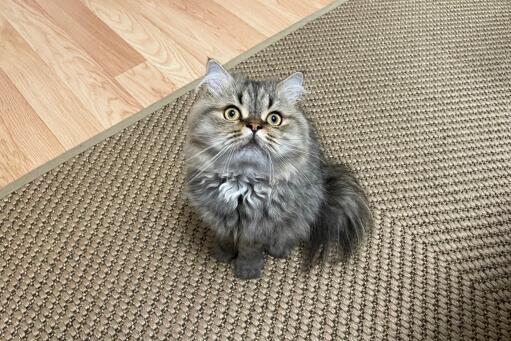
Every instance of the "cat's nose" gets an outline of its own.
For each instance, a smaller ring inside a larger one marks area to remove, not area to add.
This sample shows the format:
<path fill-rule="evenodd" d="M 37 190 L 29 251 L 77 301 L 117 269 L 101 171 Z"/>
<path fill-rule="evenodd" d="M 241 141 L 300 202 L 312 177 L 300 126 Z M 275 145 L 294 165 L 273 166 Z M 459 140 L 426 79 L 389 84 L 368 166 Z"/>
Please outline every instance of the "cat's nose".
<path fill-rule="evenodd" d="M 251 129 L 254 132 L 252 133 L 256 133 L 258 130 L 263 128 L 261 124 L 257 122 L 249 122 L 247 125 L 247 127 Z"/>

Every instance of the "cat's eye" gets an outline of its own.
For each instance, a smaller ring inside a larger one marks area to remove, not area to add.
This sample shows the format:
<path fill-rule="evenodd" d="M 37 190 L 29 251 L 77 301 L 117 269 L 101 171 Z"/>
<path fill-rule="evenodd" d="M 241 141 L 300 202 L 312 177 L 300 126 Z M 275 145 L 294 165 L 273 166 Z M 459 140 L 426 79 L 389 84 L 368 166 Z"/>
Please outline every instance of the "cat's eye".
<path fill-rule="evenodd" d="M 268 115 L 266 119 L 267 123 L 273 126 L 278 126 L 282 123 L 282 119 L 281 115 L 275 112 L 273 112 Z"/>
<path fill-rule="evenodd" d="M 229 121 L 232 121 L 239 120 L 241 115 L 239 109 L 233 106 L 232 106 L 225 109 L 224 114 L 224 118 Z"/>

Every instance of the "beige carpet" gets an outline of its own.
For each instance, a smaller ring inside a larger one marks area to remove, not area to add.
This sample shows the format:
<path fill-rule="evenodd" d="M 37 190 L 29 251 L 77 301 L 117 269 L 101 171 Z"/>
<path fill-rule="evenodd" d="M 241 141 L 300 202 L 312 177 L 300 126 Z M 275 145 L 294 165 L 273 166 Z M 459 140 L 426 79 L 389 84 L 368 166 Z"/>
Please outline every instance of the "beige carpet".
<path fill-rule="evenodd" d="M 377 225 L 358 254 L 348 264 L 328 265 L 303 274 L 299 249 L 286 261 L 269 259 L 261 280 L 245 282 L 234 279 L 228 267 L 207 257 L 208 232 L 182 198 L 182 173 L 183 123 L 195 96 L 191 92 L 150 116 L 60 166 L 0 201 L 0 338 L 120 339 L 124 338 L 274 340 L 408 340 L 511 340 L 511 2 L 507 0 L 475 1 L 388 1 L 352 0 L 340 6 L 240 64 L 237 68 L 255 77 L 284 76 L 295 70 L 304 70 L 310 95 L 304 105 L 317 128 L 326 156 L 333 161 L 344 160 L 354 168 L 369 193 Z"/>

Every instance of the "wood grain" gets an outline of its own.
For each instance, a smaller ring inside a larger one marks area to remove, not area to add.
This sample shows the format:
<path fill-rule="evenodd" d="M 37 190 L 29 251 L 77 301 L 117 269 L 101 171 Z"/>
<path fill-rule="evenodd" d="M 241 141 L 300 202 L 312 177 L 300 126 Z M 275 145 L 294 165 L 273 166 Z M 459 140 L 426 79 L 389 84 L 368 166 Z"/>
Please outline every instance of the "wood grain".
<path fill-rule="evenodd" d="M 10 79 L 29 104 L 33 107 L 39 116 L 50 129 L 65 148 L 71 148 L 96 134 L 104 128 L 95 117 L 88 111 L 83 106 L 73 93 L 62 83 L 44 62 L 30 47 L 26 42 L 4 18 L 0 16 L 0 67 Z"/>
<path fill-rule="evenodd" d="M 298 1 L 294 0 L 262 0 L 260 1 L 269 7 L 294 20 L 299 20 L 302 18 L 311 14 L 329 4 L 331 0 Z"/>
<path fill-rule="evenodd" d="M 19 176 L 63 153 L 65 150 L 53 134 L 34 111 L 4 72 L 0 69 L 0 93 L 9 94 L 9 96 L 0 96 L 0 186 L 4 185 L 14 180 Z"/>
<path fill-rule="evenodd" d="M 135 67 L 116 77 L 119 83 L 142 105 L 146 107 L 161 99 L 176 89 L 176 85 L 172 82 L 155 67 L 150 62 L 145 62 Z"/>
<path fill-rule="evenodd" d="M 96 60 L 110 75 L 115 76 L 143 62 L 144 58 L 127 43 L 123 40 L 110 28 L 96 16 L 85 6 L 80 1 L 60 0 L 37 0 L 37 2 L 48 14 L 56 24 L 62 28 Z"/>
<path fill-rule="evenodd" d="M 234 50 L 239 53 L 244 51 L 255 45 L 267 37 L 256 30 L 239 17 L 235 15 L 224 7 L 213 1 L 191 0 L 175 0 L 171 1 L 155 0 L 150 0 L 154 7 L 161 8 L 167 17 L 180 18 L 181 28 L 179 31 L 191 30 L 189 31 L 195 35 L 198 42 L 204 42 L 204 40 L 217 44 L 218 48 L 223 48 L 227 50 Z"/>
<path fill-rule="evenodd" d="M 28 172 L 150 105 L 201 76 L 208 56 L 225 63 L 306 16 L 328 4 L 332 0 L 144 0 L 0 0 L 0 188 Z"/>
<path fill-rule="evenodd" d="M 179 87 L 189 83 L 191 79 L 197 77 L 204 69 L 204 64 L 197 59 L 184 48 L 169 37 L 166 33 L 161 30 L 128 3 L 113 1 L 105 2 L 101 0 L 88 0 L 84 3 L 100 18 L 105 22 L 120 36 L 144 56 L 144 58 L 158 69 L 170 80 Z"/>
<path fill-rule="evenodd" d="M 141 109 L 141 105 L 124 89 L 104 71 L 102 67 L 93 59 L 61 28 L 55 25 L 47 16 L 46 12 L 33 1 L 19 0 L 4 0 L 0 5 L 0 9 L 3 14 L 24 39 L 45 62 L 60 79 L 77 97 L 90 112 L 95 113 L 102 126 L 107 128 L 129 116 L 133 113 Z"/>
<path fill-rule="evenodd" d="M 223 62 L 230 60 L 246 49 L 239 41 L 248 40 L 254 45 L 264 39 L 262 35 L 245 24 L 242 27 L 244 35 L 239 35 L 224 28 L 229 22 L 233 26 L 240 18 L 216 4 L 210 5 L 211 1 L 200 2 L 201 6 L 209 5 L 211 9 L 221 10 L 224 16 L 225 25 L 215 27 L 201 19 L 200 13 L 196 10 L 190 13 L 186 12 L 186 8 L 192 10 L 193 1 L 187 1 L 188 7 L 181 1 L 173 1 L 149 0 L 143 3 L 132 0 L 122 2 L 123 6 L 131 6 L 131 12 L 141 14 L 168 37 L 200 61 L 201 66 L 199 74 L 203 73 L 203 66 L 208 56 L 213 57 Z M 214 15 L 209 13 L 210 19 Z M 114 1 L 120 3 L 120 0 Z"/>
<path fill-rule="evenodd" d="M 225 8 L 245 21 L 259 32 L 268 37 L 286 28 L 298 19 L 296 16 L 289 12 L 282 12 L 275 10 L 276 4 L 267 4 L 257 1 L 220 0 L 215 0 L 215 2 L 221 5 Z M 250 15 L 250 13 L 258 13 L 258 15 Z"/>
<path fill-rule="evenodd" d="M 160 29 L 189 52 L 194 54 L 198 60 L 202 63 L 207 59 L 207 56 L 214 56 L 221 60 L 227 60 L 231 55 L 235 55 L 239 48 L 239 43 L 235 41 L 230 41 L 219 39 L 217 34 L 211 30 L 195 16 L 191 15 L 186 15 L 181 8 L 172 1 L 155 1 L 149 0 L 142 5 L 139 1 L 129 1 L 135 10 L 141 13 Z"/>

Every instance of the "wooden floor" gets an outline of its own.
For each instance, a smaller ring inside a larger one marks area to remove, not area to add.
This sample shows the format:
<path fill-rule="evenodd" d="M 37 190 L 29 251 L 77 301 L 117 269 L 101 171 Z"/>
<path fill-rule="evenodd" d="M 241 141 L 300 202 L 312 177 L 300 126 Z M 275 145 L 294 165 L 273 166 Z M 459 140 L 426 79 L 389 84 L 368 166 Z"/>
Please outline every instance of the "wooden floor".
<path fill-rule="evenodd" d="M 0 188 L 42 164 L 146 107 L 180 87 L 201 76 L 208 55 L 225 63 L 260 42 L 328 4 L 330 0 L 120 0 L 0 0 Z"/>

